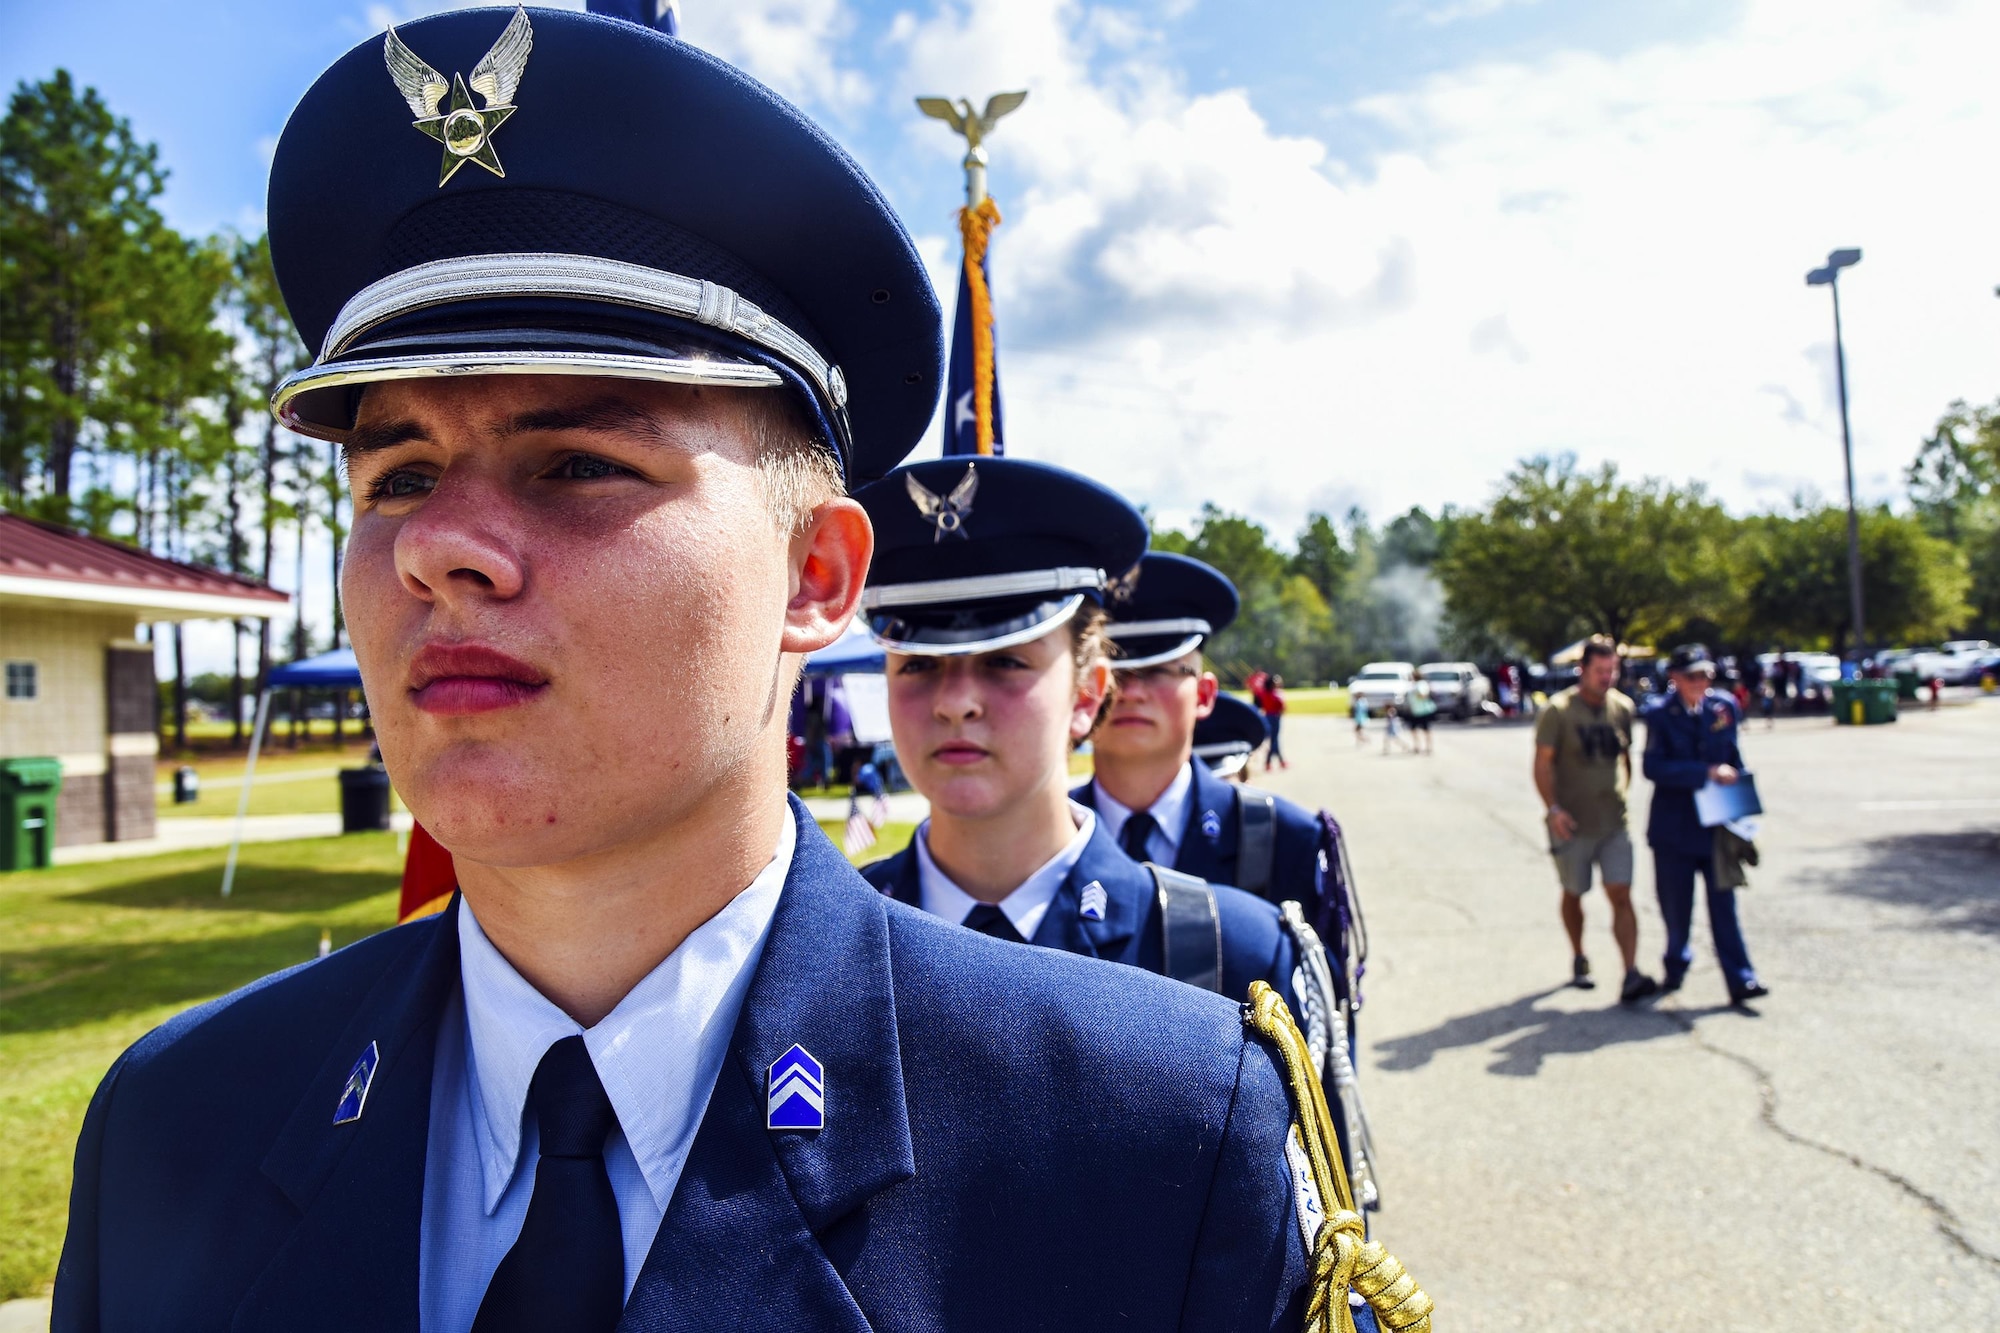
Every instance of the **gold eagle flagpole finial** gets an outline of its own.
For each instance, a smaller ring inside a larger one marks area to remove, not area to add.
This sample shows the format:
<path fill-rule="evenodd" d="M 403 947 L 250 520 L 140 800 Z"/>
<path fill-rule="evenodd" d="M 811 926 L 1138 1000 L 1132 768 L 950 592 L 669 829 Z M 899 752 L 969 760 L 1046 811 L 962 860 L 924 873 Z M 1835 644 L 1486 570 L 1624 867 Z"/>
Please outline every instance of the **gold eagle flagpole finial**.
<path fill-rule="evenodd" d="M 986 174 L 989 157 L 984 143 L 1000 119 L 1018 109 L 1029 94 L 1024 90 L 991 95 L 982 112 L 975 112 L 969 99 L 952 100 L 936 96 L 918 96 L 915 103 L 925 115 L 945 122 L 968 143 L 962 165 L 965 172 L 966 205 L 959 213 L 967 288 L 972 304 L 973 398 L 972 408 L 978 455 L 994 453 L 994 370 L 993 313 L 984 262 L 992 231 L 1001 221 L 999 210 L 987 193 Z"/>

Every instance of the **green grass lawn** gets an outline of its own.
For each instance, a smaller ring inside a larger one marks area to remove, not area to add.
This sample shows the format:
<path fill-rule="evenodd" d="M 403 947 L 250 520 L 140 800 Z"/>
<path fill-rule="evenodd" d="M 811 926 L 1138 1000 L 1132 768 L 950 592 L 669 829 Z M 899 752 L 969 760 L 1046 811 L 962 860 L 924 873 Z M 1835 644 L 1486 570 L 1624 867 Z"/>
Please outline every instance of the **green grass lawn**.
<path fill-rule="evenodd" d="M 114 1058 L 137 1038 L 177 1012 L 315 955 L 323 930 L 338 948 L 392 923 L 401 868 L 394 835 L 384 833 L 245 846 L 231 900 L 218 897 L 224 852 L 220 849 L 0 875 L 0 1122 L 0 1300 L 46 1294 L 52 1282 L 64 1230 L 75 1137 L 91 1094 Z M 873 860 L 902 849 L 915 831 L 909 823 L 890 823 L 859 860 Z M 822 824 L 838 847 L 844 834 L 841 820 Z"/>
<path fill-rule="evenodd" d="M 255 775 L 248 814 L 257 815 L 334 812 L 340 810 L 337 770 L 366 764 L 370 746 L 366 743 L 352 743 L 337 749 L 326 739 L 293 751 L 281 743 L 261 751 Z M 189 759 L 161 758 L 156 768 L 156 789 L 161 817 L 235 817 L 247 758 L 241 753 L 213 753 Z M 173 773 L 184 761 L 196 770 L 201 782 L 199 799 L 179 806 L 172 802 Z"/>
<path fill-rule="evenodd" d="M 315 954 L 323 930 L 338 948 L 392 922 L 400 867 L 393 834 L 374 834 L 301 842 L 245 846 L 232 899 L 217 895 L 224 853 L 218 850 L 0 875 L 0 1070 L 0 1253 L 0 1299 L 44 1294 L 51 1284 L 63 1234 L 74 1139 L 92 1091 L 116 1055 L 142 1034 L 177 1012 Z"/>
<path fill-rule="evenodd" d="M 1312 716 L 1323 715 L 1346 716 L 1350 713 L 1350 699 L 1346 687 L 1316 687 L 1312 688 L 1287 688 L 1283 691 L 1287 716 L 1297 715 Z M 1229 691 L 1244 702 L 1252 702 L 1246 692 Z"/>

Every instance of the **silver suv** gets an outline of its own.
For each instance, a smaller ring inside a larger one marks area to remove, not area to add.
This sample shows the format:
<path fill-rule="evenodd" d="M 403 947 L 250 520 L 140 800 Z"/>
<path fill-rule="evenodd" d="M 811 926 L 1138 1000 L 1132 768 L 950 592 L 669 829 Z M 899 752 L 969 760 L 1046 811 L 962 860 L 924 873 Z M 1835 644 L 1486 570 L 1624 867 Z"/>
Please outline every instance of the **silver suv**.
<path fill-rule="evenodd" d="M 1483 710 L 1492 697 L 1491 681 L 1471 662 L 1434 662 L 1423 664 L 1418 670 L 1419 676 L 1429 684 L 1432 697 L 1440 710 L 1462 721 Z"/>

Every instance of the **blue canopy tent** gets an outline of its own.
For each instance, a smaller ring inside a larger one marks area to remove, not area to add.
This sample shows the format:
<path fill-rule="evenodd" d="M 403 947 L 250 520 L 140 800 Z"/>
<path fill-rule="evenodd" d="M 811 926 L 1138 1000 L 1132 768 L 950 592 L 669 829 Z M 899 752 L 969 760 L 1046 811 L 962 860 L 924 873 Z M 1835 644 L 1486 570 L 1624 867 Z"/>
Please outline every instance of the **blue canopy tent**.
<path fill-rule="evenodd" d="M 342 648 L 310 658 L 272 668 L 267 678 L 270 688 L 302 688 L 357 689 L 363 687 L 354 651 L 350 648 Z"/>
<path fill-rule="evenodd" d="M 808 676 L 844 675 L 851 673 L 878 673 L 884 671 L 886 660 L 884 650 L 865 633 L 853 633 L 808 656 L 803 671 Z"/>
<path fill-rule="evenodd" d="M 229 850 L 221 892 L 224 897 L 230 896 L 262 739 L 268 717 L 268 706 L 272 690 L 285 688 L 359 689 L 363 685 L 352 648 L 343 648 L 291 663 L 273 667 L 268 673 L 265 687 L 259 693 L 246 768 L 239 799 L 236 833 Z"/>

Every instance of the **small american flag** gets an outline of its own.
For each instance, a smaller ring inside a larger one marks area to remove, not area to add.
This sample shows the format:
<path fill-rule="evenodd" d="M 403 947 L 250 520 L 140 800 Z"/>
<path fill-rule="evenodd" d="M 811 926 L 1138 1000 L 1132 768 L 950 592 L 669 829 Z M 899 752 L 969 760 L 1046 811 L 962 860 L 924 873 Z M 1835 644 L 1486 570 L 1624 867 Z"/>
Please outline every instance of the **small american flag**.
<path fill-rule="evenodd" d="M 856 803 L 851 801 L 845 829 L 844 851 L 851 858 L 873 846 L 877 840 L 876 828 L 866 812 Z"/>
<path fill-rule="evenodd" d="M 865 808 L 857 795 L 850 798 L 850 811 L 845 828 L 844 849 L 848 856 L 853 857 L 873 846 L 877 840 L 877 831 L 888 820 L 889 808 L 885 797 L 877 793 Z"/>

